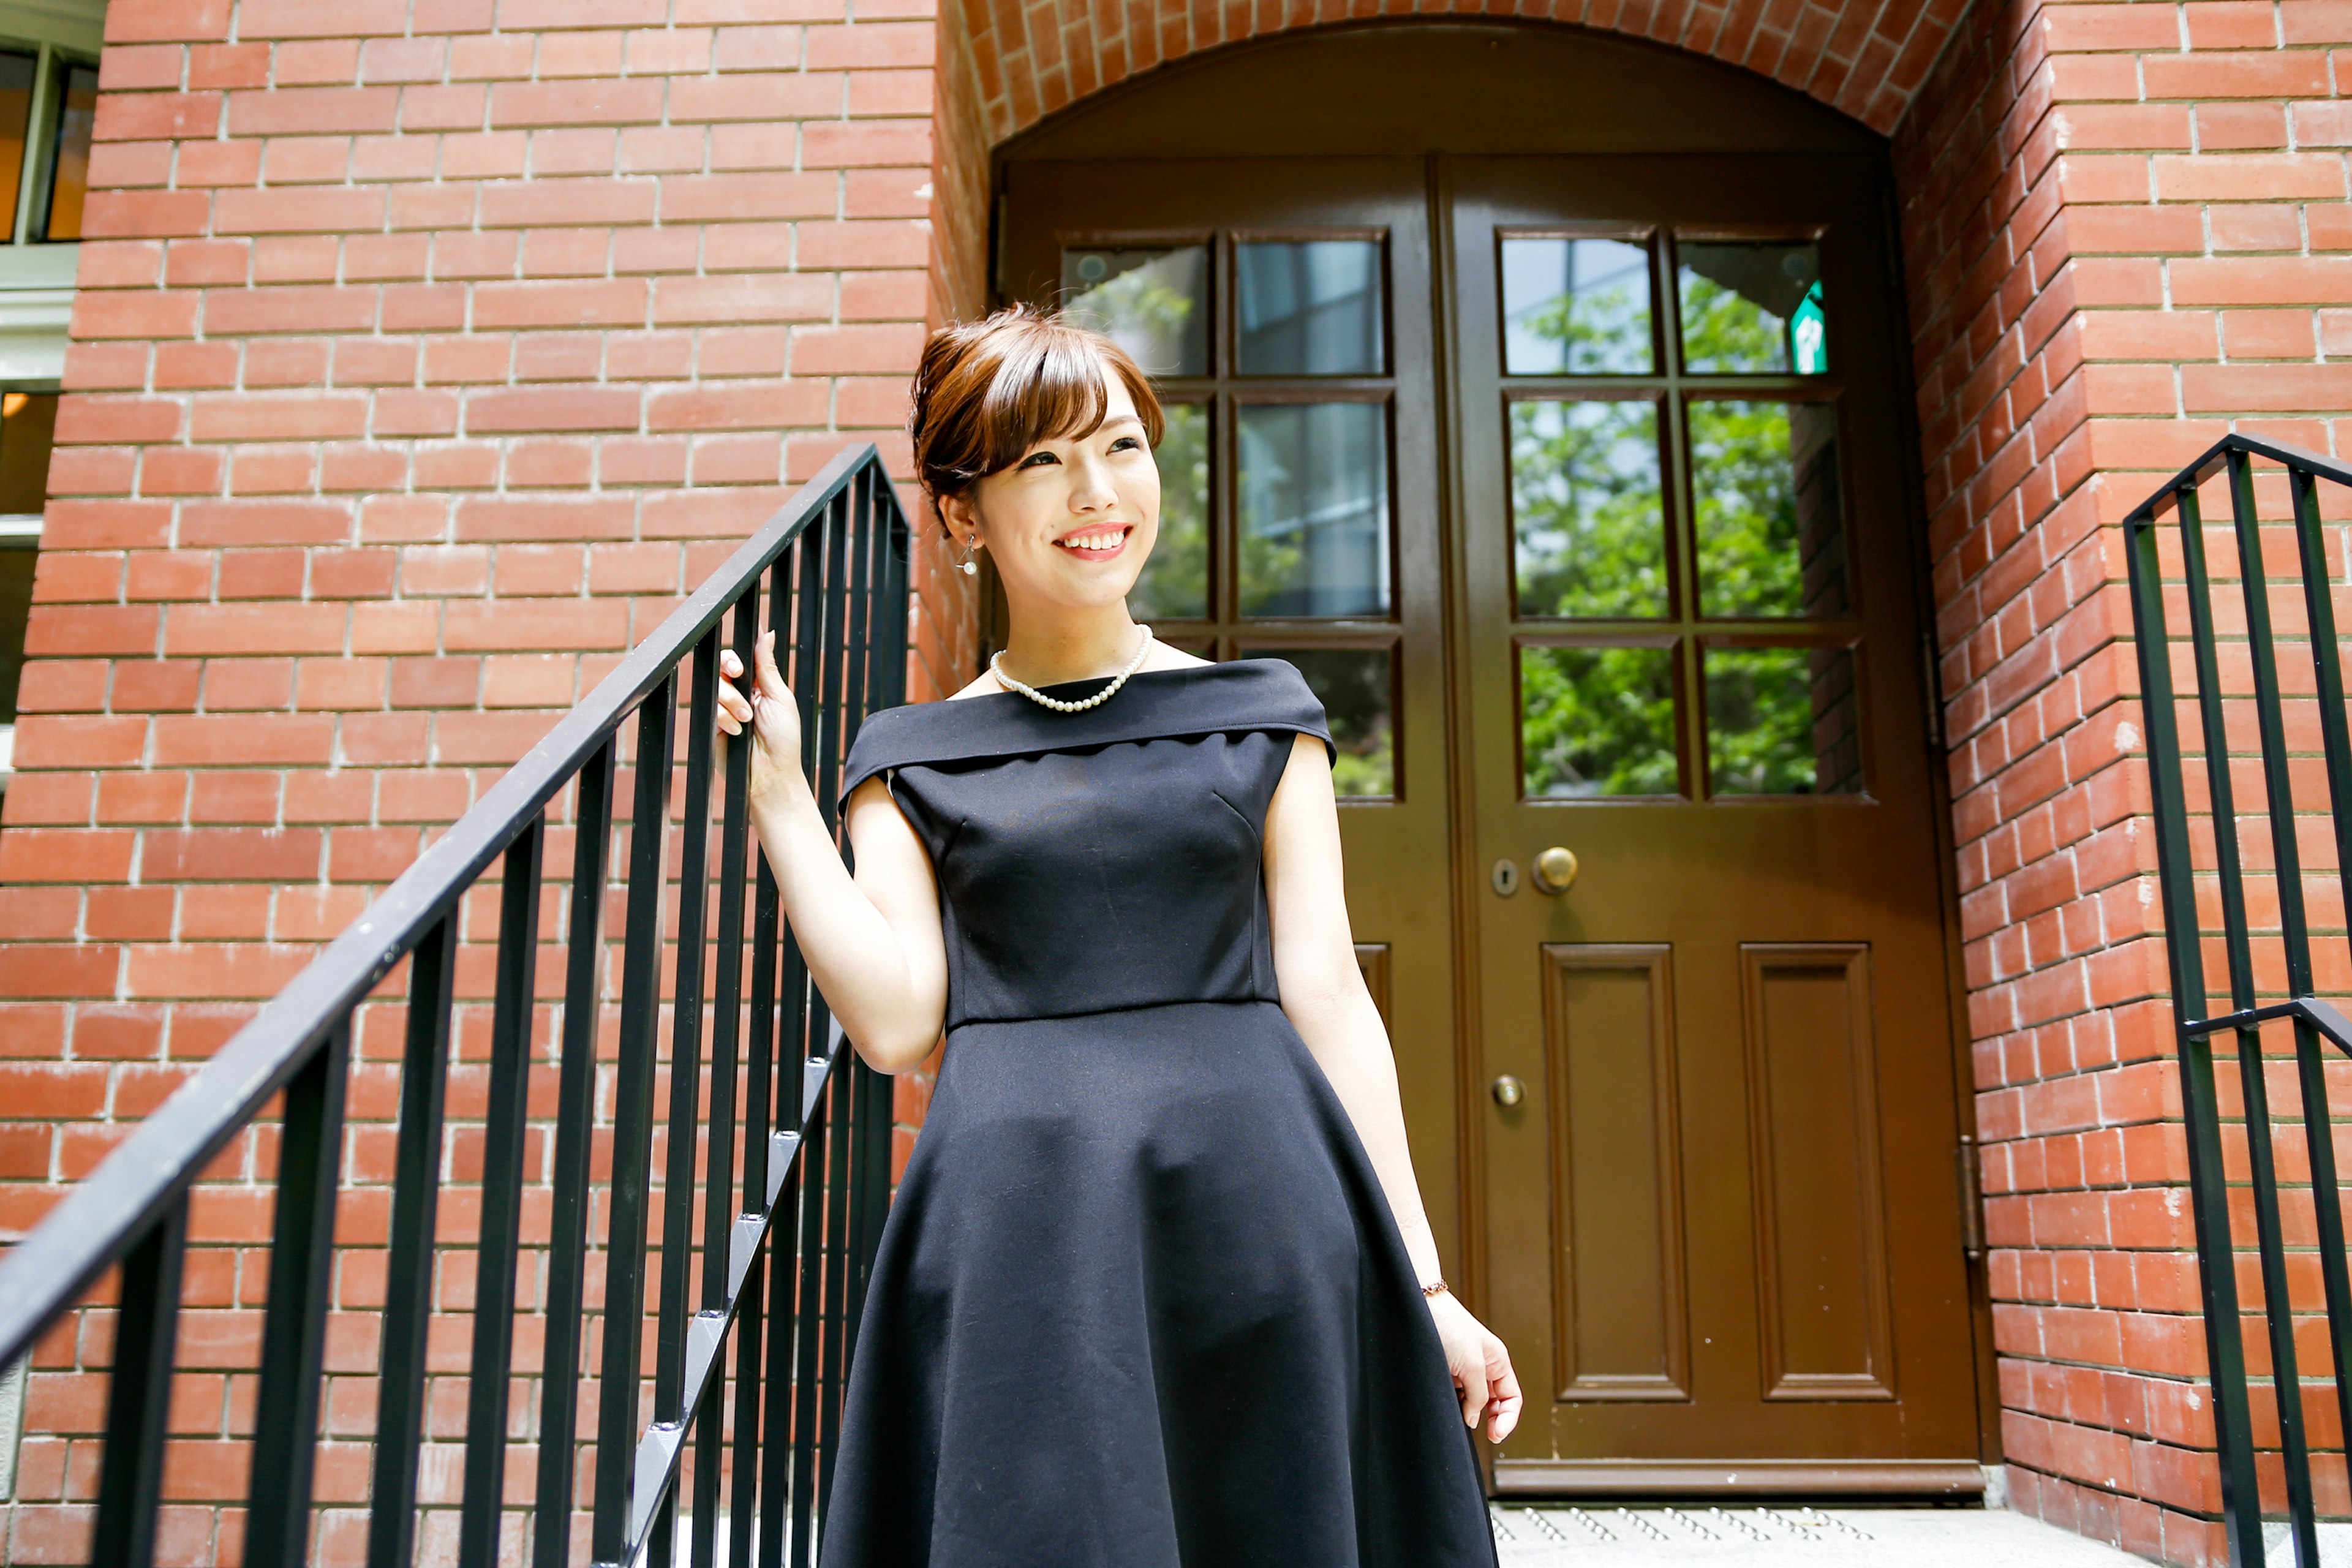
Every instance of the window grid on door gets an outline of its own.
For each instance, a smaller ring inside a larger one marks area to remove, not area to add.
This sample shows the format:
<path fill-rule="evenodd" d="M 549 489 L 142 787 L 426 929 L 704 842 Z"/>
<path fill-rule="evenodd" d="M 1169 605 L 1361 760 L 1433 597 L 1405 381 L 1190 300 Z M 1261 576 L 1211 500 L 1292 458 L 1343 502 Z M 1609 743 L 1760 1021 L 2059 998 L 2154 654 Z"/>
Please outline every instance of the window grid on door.
<path fill-rule="evenodd" d="M 1379 229 L 1322 228 L 1061 236 L 1062 306 L 1074 320 L 1108 333 L 1153 376 L 1169 419 L 1157 456 L 1162 477 L 1161 532 L 1129 605 L 1164 641 L 1211 658 L 1277 657 L 1296 663 L 1325 706 L 1339 753 L 1334 782 L 1343 799 L 1363 804 L 1402 798 L 1396 731 L 1400 629 L 1395 574 L 1393 333 L 1386 234 Z"/>
<path fill-rule="evenodd" d="M 1556 225 L 1497 230 L 1496 257 L 1513 560 L 1504 563 L 1511 605 L 1523 794 L 1529 799 L 1751 799 L 1864 795 L 1859 626 L 1839 434 L 1842 392 L 1818 236 Z"/>

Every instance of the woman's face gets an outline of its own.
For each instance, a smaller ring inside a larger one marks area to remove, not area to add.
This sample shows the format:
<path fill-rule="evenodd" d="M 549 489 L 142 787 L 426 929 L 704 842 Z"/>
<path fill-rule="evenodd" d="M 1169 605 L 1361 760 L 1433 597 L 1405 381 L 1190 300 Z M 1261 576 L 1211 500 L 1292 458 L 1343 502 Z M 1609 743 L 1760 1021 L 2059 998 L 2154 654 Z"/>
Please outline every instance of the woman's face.
<path fill-rule="evenodd" d="M 1160 478 L 1142 422 L 1124 382 L 1105 368 L 1106 406 L 1102 425 L 1086 435 L 1039 441 L 1010 467 L 980 480 L 962 496 L 942 499 L 941 513 L 960 542 L 971 541 L 974 525 L 1012 603 L 1043 603 L 1076 608 L 1098 608 L 1125 599 L 1155 542 L 1160 510 Z"/>

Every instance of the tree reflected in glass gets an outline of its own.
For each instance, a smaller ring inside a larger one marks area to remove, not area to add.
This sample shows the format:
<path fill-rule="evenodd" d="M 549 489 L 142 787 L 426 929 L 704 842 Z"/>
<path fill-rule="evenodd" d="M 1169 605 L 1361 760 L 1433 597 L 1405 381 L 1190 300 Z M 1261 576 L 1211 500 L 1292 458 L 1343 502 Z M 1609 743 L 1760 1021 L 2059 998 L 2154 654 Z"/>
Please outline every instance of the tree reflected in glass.
<path fill-rule="evenodd" d="M 1672 647 L 1523 647 L 1520 651 L 1523 792 L 1529 796 L 1571 797 L 1668 795 L 1678 793 Z"/>
<path fill-rule="evenodd" d="M 1209 413 L 1205 405 L 1195 404 L 1164 404 L 1165 428 L 1155 457 L 1160 476 L 1161 501 L 1157 541 L 1128 599 L 1130 614 L 1138 619 L 1208 619 Z"/>
<path fill-rule="evenodd" d="M 1511 405 L 1513 501 L 1518 610 L 1523 616 L 1654 617 L 1665 614 L 1669 605 L 1655 402 L 1544 401 Z"/>

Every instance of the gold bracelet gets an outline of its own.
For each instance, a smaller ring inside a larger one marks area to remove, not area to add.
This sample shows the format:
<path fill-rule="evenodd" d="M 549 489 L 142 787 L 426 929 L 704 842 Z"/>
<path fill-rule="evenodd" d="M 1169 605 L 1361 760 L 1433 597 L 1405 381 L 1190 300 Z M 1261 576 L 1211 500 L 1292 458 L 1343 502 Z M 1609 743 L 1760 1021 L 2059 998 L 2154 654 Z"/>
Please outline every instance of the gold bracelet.
<path fill-rule="evenodd" d="M 1438 1295 L 1450 1293 L 1447 1283 L 1441 1279 L 1433 1282 L 1421 1287 L 1422 1294 L 1426 1298 L 1433 1298 Z"/>

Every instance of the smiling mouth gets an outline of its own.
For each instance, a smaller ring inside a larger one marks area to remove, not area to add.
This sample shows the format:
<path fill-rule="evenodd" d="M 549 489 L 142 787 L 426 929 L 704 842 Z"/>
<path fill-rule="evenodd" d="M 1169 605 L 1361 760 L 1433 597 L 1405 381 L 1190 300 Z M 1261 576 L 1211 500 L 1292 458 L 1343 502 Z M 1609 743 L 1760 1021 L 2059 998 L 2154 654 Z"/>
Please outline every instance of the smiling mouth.
<path fill-rule="evenodd" d="M 1081 535 L 1066 536 L 1055 542 L 1057 545 L 1073 553 L 1091 558 L 1104 558 L 1118 553 L 1133 528 L 1129 526 L 1111 531 L 1093 531 Z"/>

